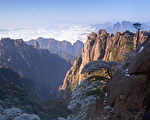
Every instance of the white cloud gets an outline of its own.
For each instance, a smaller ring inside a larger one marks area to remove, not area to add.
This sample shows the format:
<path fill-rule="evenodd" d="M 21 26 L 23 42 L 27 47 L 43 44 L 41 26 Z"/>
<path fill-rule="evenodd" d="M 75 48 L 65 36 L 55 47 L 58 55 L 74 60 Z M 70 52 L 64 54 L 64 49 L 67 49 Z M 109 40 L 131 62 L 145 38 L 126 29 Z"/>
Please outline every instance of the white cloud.
<path fill-rule="evenodd" d="M 70 26 L 61 26 L 54 28 L 56 27 L 48 28 L 36 28 L 16 29 L 4 31 L 0 31 L 0 36 L 1 38 L 8 37 L 16 39 L 22 39 L 26 41 L 31 39 L 35 39 L 39 37 L 52 38 L 53 38 L 60 41 L 65 40 L 66 40 L 72 43 L 76 41 L 76 40 L 80 40 L 84 42 L 86 41 L 87 34 L 91 33 L 89 32 L 97 31 L 92 26 L 84 25 L 72 25 Z"/>

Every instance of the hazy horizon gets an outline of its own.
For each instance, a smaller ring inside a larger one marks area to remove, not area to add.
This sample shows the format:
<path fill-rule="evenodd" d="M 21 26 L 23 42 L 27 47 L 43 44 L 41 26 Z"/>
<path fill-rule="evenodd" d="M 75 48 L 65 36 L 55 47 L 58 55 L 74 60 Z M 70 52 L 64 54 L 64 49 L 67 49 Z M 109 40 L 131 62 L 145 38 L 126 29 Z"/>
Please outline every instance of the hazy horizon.
<path fill-rule="evenodd" d="M 40 37 L 47 38 L 52 38 L 59 41 L 64 41 L 64 40 L 72 43 L 72 44 L 78 40 L 85 42 L 87 39 L 87 35 L 92 32 L 98 32 L 100 28 L 101 29 L 105 29 L 108 33 L 115 33 L 114 29 L 115 30 L 116 29 L 114 24 L 118 22 L 108 22 L 110 23 L 105 23 L 85 24 L 71 24 L 67 25 L 63 24 L 56 25 L 40 28 L 41 27 L 33 28 L 25 28 L 7 29 L 0 29 L 0 38 L 4 38 L 8 37 L 14 39 L 23 39 L 24 41 L 28 41 L 32 39 L 36 39 Z M 131 24 L 135 22 L 127 21 L 118 21 L 122 24 L 118 25 L 117 24 L 118 29 L 116 32 L 122 32 L 128 30 L 132 32 L 135 32 L 135 28 Z M 150 24 L 148 23 L 143 23 L 143 27 L 142 30 L 150 30 Z M 123 26 L 126 25 L 128 26 Z"/>
<path fill-rule="evenodd" d="M 127 0 L 123 1 L 119 0 L 20 0 L 0 0 L 1 7 L 0 8 L 0 14 L 1 18 L 0 27 L 0 37 L 8 37 L 16 39 L 22 39 L 26 41 L 31 39 L 35 39 L 39 37 L 52 38 L 61 41 L 66 40 L 72 43 L 76 41 L 76 40 L 80 40 L 84 42 L 88 33 L 92 32 L 96 32 L 100 28 L 95 27 L 95 24 L 115 23 L 119 21 L 139 22 L 143 23 L 147 22 L 150 26 L 150 17 L 146 11 L 148 11 L 150 2 L 149 0 Z"/>

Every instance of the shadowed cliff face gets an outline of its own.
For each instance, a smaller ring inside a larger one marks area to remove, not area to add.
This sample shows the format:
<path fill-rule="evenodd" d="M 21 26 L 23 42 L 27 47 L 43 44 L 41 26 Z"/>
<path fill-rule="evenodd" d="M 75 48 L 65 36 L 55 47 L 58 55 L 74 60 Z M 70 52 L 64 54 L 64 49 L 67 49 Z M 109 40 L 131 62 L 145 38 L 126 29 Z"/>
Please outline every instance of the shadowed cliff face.
<path fill-rule="evenodd" d="M 20 93 L 18 92 L 22 93 L 27 96 L 27 92 L 29 96 L 30 95 L 34 95 L 34 84 L 29 79 L 25 78 L 23 78 L 13 71 L 11 69 L 7 68 L 0 68 L 0 82 L 3 84 L 0 84 L 0 99 L 7 99 L 5 98 L 9 97 L 11 96 L 12 98 L 15 97 L 15 94 L 16 96 Z M 10 96 L 8 95 L 9 96 L 5 96 L 9 93 L 10 93 Z M 22 95 L 21 93 L 20 95 Z M 16 91 L 16 94 L 15 93 Z"/>
<path fill-rule="evenodd" d="M 35 93 L 37 97 L 43 100 L 49 99 L 50 97 L 55 96 L 55 94 L 59 86 L 62 82 L 66 72 L 69 69 L 70 65 L 69 63 L 68 63 L 63 59 L 56 55 L 52 54 L 47 50 L 43 50 L 29 46 L 26 44 L 21 40 L 14 40 L 7 38 L 5 39 L 0 40 L 0 55 L 1 59 L 0 64 L 3 66 L 9 67 L 10 68 L 19 74 L 20 76 L 25 77 L 31 80 L 34 84 L 34 95 Z"/>
<path fill-rule="evenodd" d="M 99 34 L 93 33 L 89 34 L 88 39 L 86 42 L 82 51 L 82 56 L 78 58 L 74 61 L 74 63 L 71 68 L 67 73 L 62 86 L 60 86 L 59 90 L 62 91 L 58 94 L 64 98 L 67 98 L 71 93 L 75 87 L 77 85 L 80 83 L 84 76 L 80 74 L 82 69 L 84 65 L 91 61 L 96 60 L 113 61 L 120 61 L 125 59 L 126 57 L 126 55 L 125 54 L 134 49 L 134 47 L 136 43 L 136 36 L 135 34 L 128 31 L 124 32 L 121 33 L 121 32 L 116 33 L 115 35 L 107 33 L 105 30 L 101 30 L 97 33 Z M 144 32 L 144 31 L 140 33 L 140 43 L 143 43 L 148 38 L 149 34 L 149 32 Z"/>

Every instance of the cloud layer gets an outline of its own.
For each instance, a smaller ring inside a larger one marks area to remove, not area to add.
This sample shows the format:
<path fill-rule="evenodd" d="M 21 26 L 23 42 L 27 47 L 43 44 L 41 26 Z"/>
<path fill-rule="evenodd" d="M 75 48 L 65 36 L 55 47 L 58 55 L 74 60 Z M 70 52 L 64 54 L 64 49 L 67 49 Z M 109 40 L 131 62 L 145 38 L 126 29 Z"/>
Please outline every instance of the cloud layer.
<path fill-rule="evenodd" d="M 56 27 L 46 28 L 24 28 L 20 29 L 6 30 L 0 30 L 0 36 L 1 38 L 8 37 L 16 39 L 22 39 L 26 41 L 30 40 L 31 39 L 35 39 L 39 37 L 49 38 L 53 38 L 60 41 L 65 40 L 66 40 L 72 43 L 76 41 L 76 40 L 80 40 L 84 42 L 86 39 L 88 33 L 89 35 L 89 33 L 97 30 L 93 27 L 88 25 L 72 25 L 70 26 L 61 26 L 54 28 Z"/>

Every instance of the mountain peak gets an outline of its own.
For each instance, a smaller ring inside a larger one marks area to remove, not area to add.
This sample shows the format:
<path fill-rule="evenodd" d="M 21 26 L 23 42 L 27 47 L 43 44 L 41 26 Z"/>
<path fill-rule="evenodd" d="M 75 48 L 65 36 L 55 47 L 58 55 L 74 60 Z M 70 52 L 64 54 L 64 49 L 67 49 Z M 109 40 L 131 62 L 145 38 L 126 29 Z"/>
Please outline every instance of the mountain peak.
<path fill-rule="evenodd" d="M 90 33 L 82 51 L 82 55 L 79 61 L 77 58 L 74 62 L 75 63 L 79 63 L 76 67 L 74 63 L 73 65 L 66 75 L 63 85 L 60 87 L 60 91 L 62 89 L 64 92 L 66 89 L 66 94 L 65 92 L 63 93 L 68 95 L 62 95 L 63 97 L 66 96 L 70 96 L 67 94 L 71 92 L 69 91 L 72 91 L 72 87 L 78 84 L 82 81 L 85 76 L 83 75 L 81 75 L 81 71 L 84 65 L 91 61 L 97 60 L 112 61 L 120 61 L 124 59 L 125 58 L 125 54 L 129 52 L 134 49 L 135 39 L 135 34 L 129 31 L 121 32 L 117 32 L 117 33 L 113 35 L 106 32 L 106 30 L 99 30 L 99 32 L 98 34 L 93 32 L 91 33 Z M 147 33 L 146 35 L 144 31 L 140 33 L 140 38 L 139 42 L 142 43 L 148 38 L 150 32 L 145 32 Z"/>
<path fill-rule="evenodd" d="M 33 40 L 27 41 L 26 43 L 30 45 L 34 45 L 34 46 L 36 45 L 36 41 L 38 41 L 38 43 L 40 47 L 40 48 L 45 49 L 47 49 L 52 53 L 56 54 L 60 56 L 64 59 L 68 61 L 73 61 L 75 57 L 79 56 L 81 53 L 83 46 L 83 42 L 79 41 L 77 41 L 74 43 L 73 44 L 73 45 L 69 42 L 65 40 L 63 41 L 58 41 L 52 38 L 44 38 L 40 37 L 40 38 Z"/>

